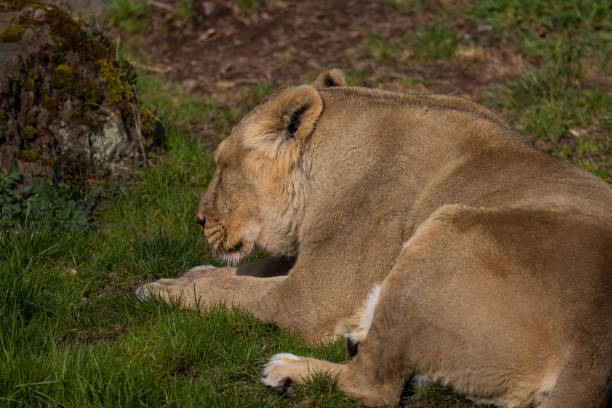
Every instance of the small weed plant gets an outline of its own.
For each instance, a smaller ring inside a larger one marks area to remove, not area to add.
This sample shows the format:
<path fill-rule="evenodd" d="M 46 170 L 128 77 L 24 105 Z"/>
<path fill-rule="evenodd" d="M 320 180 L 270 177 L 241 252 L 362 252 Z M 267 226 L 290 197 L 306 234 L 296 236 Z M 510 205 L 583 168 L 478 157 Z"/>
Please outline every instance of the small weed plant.
<path fill-rule="evenodd" d="M 40 181 L 33 185 L 27 185 L 21 188 L 17 187 L 24 177 L 17 168 L 12 168 L 7 172 L 0 171 L 0 228 L 5 229 L 15 228 L 27 224 L 38 225 L 46 223 L 50 223 L 72 228 L 83 228 L 89 225 L 91 212 L 97 201 L 100 191 L 97 187 L 82 195 L 75 190 L 59 182 L 48 182 Z"/>

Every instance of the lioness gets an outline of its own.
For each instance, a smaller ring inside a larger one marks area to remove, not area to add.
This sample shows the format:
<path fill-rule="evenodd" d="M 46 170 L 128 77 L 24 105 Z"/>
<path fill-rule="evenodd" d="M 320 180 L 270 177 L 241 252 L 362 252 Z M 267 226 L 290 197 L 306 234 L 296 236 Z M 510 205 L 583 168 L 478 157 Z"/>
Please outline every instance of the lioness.
<path fill-rule="evenodd" d="M 213 154 L 218 167 L 199 205 L 198 217 L 210 244 L 234 267 L 256 247 L 281 255 L 297 255 L 296 260 L 268 261 L 242 269 L 197 266 L 178 279 L 162 279 L 139 288 L 140 297 L 155 293 L 165 299 L 179 298 L 183 305 L 204 307 L 215 302 L 241 306 L 257 317 L 299 331 L 306 340 L 317 343 L 344 334 L 356 356 L 344 365 L 286 354 L 274 355 L 263 371 L 263 383 L 282 391 L 290 381 L 301 383 L 314 372 L 330 373 L 344 392 L 371 406 L 397 403 L 404 384 L 417 374 L 445 383 L 478 401 L 504 406 L 601 407 L 609 402 L 612 371 L 612 187 L 583 169 L 530 148 L 496 114 L 470 101 L 454 97 L 409 95 L 348 86 L 341 72 L 334 70 L 321 74 L 312 85 L 292 87 L 266 100 L 245 116 Z"/>

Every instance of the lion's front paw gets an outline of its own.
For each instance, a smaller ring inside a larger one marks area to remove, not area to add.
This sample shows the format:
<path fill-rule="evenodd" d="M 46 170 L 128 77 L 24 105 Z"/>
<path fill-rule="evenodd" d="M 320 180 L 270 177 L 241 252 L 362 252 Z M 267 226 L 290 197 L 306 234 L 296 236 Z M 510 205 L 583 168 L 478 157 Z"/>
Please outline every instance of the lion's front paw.
<path fill-rule="evenodd" d="M 169 294 L 169 289 L 175 289 L 171 287 L 176 279 L 159 279 L 161 280 L 146 283 L 136 288 L 135 294 L 138 299 L 142 301 L 150 297 L 155 295 L 164 298 Z"/>
<path fill-rule="evenodd" d="M 156 281 L 146 283 L 136 288 L 135 293 L 138 299 L 143 300 L 153 295 L 157 295 L 163 298 L 170 297 L 171 294 L 176 297 L 183 295 L 185 290 L 187 290 L 187 296 L 193 292 L 193 285 L 200 278 L 205 278 L 224 275 L 230 275 L 235 273 L 235 268 L 217 267 L 210 265 L 201 265 L 187 270 L 181 277 L 168 279 L 160 279 Z"/>
<path fill-rule="evenodd" d="M 281 353 L 272 356 L 270 360 L 264 367 L 262 371 L 261 380 L 264 384 L 270 387 L 277 392 L 284 394 L 292 391 L 295 382 L 302 379 L 308 372 L 303 373 L 303 365 L 300 360 L 304 360 L 290 353 Z"/>
<path fill-rule="evenodd" d="M 149 282 L 144 284 L 137 287 L 135 291 L 135 294 L 138 299 L 142 301 L 151 296 L 151 292 L 149 288 L 149 287 L 152 283 L 153 282 Z"/>

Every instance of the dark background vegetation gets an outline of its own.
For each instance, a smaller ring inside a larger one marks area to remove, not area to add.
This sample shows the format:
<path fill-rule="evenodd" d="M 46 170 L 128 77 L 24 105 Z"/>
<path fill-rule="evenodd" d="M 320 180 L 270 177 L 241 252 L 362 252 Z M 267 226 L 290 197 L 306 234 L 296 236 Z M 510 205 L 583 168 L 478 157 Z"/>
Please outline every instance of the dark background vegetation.
<path fill-rule="evenodd" d="M 147 168 L 134 173 L 130 180 L 77 192 L 58 182 L 15 190 L 20 175 L 14 171 L 0 175 L 0 406 L 304 406 L 358 406 L 335 388 L 329 378 L 317 377 L 290 398 L 279 396 L 258 382 L 259 371 L 269 355 L 285 351 L 339 361 L 349 359 L 342 342 L 320 347 L 306 346 L 298 337 L 271 324 L 255 321 L 242 311 L 216 308 L 204 316 L 154 301 L 139 303 L 132 294 L 135 287 L 148 280 L 177 275 L 193 265 L 214 263 L 202 233 L 194 223 L 198 195 L 203 191 L 213 171 L 212 148 L 258 100 L 277 89 L 311 80 L 323 69 L 338 67 L 345 71 L 350 84 L 420 93 L 444 93 L 467 97 L 486 105 L 506 118 L 526 139 L 540 149 L 569 160 L 612 183 L 612 4 L 605 0 L 447 0 L 321 1 L 242 0 L 207 2 L 184 0 L 86 2 L 64 1 L 82 23 L 96 29 L 120 48 L 120 59 L 132 64 L 139 75 L 137 91 L 145 104 L 152 107 L 166 128 L 167 150 Z M 402 407 L 467 407 L 471 404 L 438 384 L 405 395 Z"/>

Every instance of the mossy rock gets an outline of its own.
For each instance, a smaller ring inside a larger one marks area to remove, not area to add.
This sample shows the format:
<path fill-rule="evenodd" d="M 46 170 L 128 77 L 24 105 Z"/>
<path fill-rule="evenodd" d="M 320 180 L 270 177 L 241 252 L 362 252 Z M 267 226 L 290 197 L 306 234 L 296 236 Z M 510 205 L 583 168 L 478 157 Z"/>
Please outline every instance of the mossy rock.
<path fill-rule="evenodd" d="M 13 42 L 0 42 L 0 116 L 0 159 L 0 168 L 6 170 L 12 166 L 18 166 L 26 176 L 26 181 L 33 181 L 54 174 L 68 182 L 83 183 L 90 180 L 113 179 L 129 175 L 132 169 L 146 163 L 149 152 L 160 149 L 164 142 L 163 128 L 150 109 L 142 105 L 134 91 L 136 76 L 130 64 L 116 59 L 116 50 L 103 34 L 74 20 L 68 12 L 57 6 L 40 2 L 9 0 L 4 13 L 0 10 L 0 32 Z"/>

